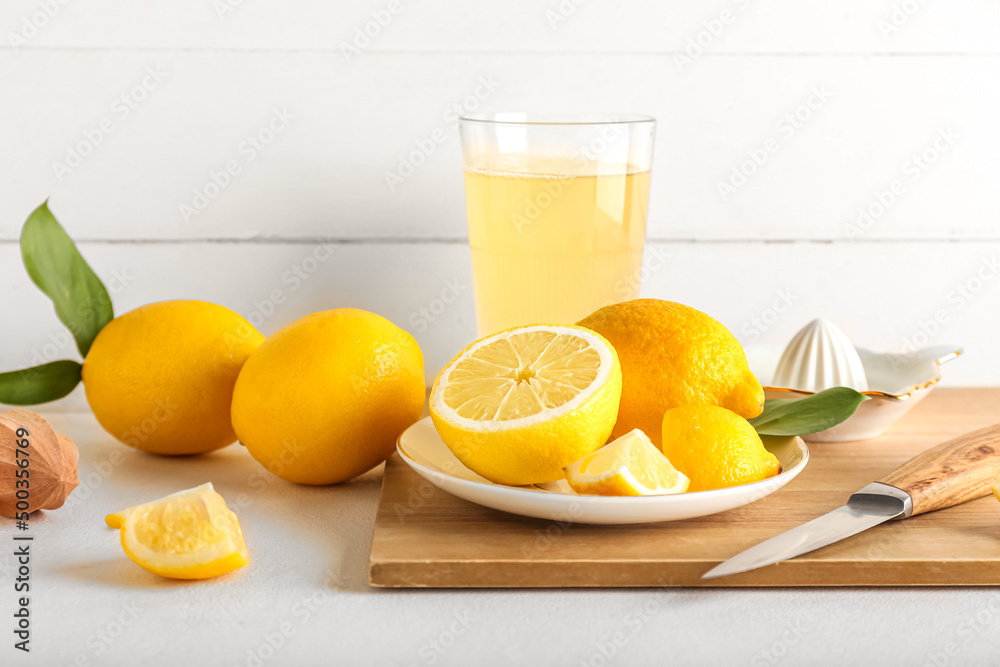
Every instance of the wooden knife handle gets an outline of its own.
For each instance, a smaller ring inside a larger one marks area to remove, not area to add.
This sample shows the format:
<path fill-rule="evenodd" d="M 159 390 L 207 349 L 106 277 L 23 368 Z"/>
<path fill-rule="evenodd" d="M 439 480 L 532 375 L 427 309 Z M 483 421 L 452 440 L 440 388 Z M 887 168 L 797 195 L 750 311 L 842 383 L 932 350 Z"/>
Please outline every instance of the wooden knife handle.
<path fill-rule="evenodd" d="M 1000 485 L 1000 423 L 955 438 L 932 448 L 915 457 L 880 481 L 906 491 L 912 499 L 913 509 L 911 516 L 960 504 L 987 495 L 993 486 Z"/>

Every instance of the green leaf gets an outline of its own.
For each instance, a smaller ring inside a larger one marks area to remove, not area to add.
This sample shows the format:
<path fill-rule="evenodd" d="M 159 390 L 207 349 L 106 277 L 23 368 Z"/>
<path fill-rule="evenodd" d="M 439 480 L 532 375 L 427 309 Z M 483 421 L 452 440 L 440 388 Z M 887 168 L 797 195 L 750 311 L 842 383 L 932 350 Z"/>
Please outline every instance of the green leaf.
<path fill-rule="evenodd" d="M 790 436 L 805 435 L 822 431 L 846 421 L 868 397 L 851 388 L 843 387 L 834 387 L 800 399 L 771 399 L 766 401 L 762 414 L 749 420 L 760 435 Z"/>
<path fill-rule="evenodd" d="M 0 373 L 0 403 L 15 405 L 34 405 L 51 401 L 64 397 L 72 391 L 81 380 L 82 365 L 73 360 L 61 360 L 34 367 L 12 372 Z"/>
<path fill-rule="evenodd" d="M 21 236 L 21 247 L 24 264 L 32 280 L 54 303 L 57 315 L 73 334 L 81 355 L 86 356 L 94 340 L 103 327 L 114 318 L 112 302 L 106 288 L 81 255 L 73 242 L 49 210 L 46 201 L 33 212 L 25 222 Z"/>

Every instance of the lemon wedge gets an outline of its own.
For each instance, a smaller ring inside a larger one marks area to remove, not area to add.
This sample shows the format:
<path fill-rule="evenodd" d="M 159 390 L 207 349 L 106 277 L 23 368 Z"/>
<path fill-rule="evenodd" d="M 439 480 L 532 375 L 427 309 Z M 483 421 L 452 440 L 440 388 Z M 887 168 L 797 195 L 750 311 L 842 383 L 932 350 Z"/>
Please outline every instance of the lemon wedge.
<path fill-rule="evenodd" d="M 684 493 L 689 485 L 689 480 L 683 473 L 679 472 L 641 430 L 634 429 L 597 451 L 575 462 L 566 468 L 566 480 L 578 494 L 617 496 L 660 495 Z"/>
<path fill-rule="evenodd" d="M 458 354 L 438 375 L 430 395 L 430 413 L 440 437 L 465 466 L 493 482 L 511 485 L 527 485 L 563 479 L 565 466 L 601 447 L 607 441 L 616 420 L 621 393 L 621 370 L 615 349 L 598 333 L 573 325 L 533 325 L 509 329 L 480 339 Z"/>
<path fill-rule="evenodd" d="M 992 491 L 995 497 L 999 500 L 1000 500 L 1000 487 L 992 487 Z"/>
<path fill-rule="evenodd" d="M 134 562 L 148 571 L 161 576 L 179 579 L 205 579 L 221 575 L 248 564 L 249 556 L 239 522 L 210 482 L 200 486 L 173 494 L 152 502 L 136 506 L 108 515 L 105 520 L 108 526 L 121 530 L 121 544 L 127 556 Z"/>

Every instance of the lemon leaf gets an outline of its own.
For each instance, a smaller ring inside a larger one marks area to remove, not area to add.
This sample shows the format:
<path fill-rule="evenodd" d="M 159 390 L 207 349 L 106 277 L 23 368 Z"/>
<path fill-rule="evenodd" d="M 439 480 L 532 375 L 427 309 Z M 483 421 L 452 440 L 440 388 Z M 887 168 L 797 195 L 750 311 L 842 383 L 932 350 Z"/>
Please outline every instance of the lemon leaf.
<path fill-rule="evenodd" d="M 51 401 L 64 397 L 72 391 L 81 380 L 82 367 L 78 362 L 70 360 L 61 360 L 30 368 L 0 374 L 0 402 L 12 405 L 34 405 Z"/>
<path fill-rule="evenodd" d="M 766 401 L 762 414 L 748 421 L 761 435 L 788 436 L 806 435 L 819 432 L 840 424 L 852 416 L 860 404 L 870 398 L 853 389 L 846 387 L 834 387 L 800 399 L 770 399 Z"/>
<path fill-rule="evenodd" d="M 20 239 L 23 261 L 32 280 L 53 302 L 59 319 L 67 326 L 74 337 L 81 355 L 86 357 L 92 343 L 103 327 L 114 318 L 112 302 L 106 288 L 79 252 L 72 240 L 49 210 L 46 200 L 26 219 Z"/>

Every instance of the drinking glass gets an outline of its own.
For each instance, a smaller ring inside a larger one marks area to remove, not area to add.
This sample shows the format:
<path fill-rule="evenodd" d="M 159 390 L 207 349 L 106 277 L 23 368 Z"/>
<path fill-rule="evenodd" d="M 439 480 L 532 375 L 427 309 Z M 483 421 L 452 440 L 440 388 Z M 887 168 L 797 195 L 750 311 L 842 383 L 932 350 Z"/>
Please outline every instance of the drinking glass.
<path fill-rule="evenodd" d="M 573 116 L 500 113 L 465 116 L 460 121 L 468 223 L 479 335 L 485 335 L 513 326 L 537 323 L 574 323 L 602 306 L 638 297 L 646 225 L 655 122 L 652 117 L 636 115 Z"/>

